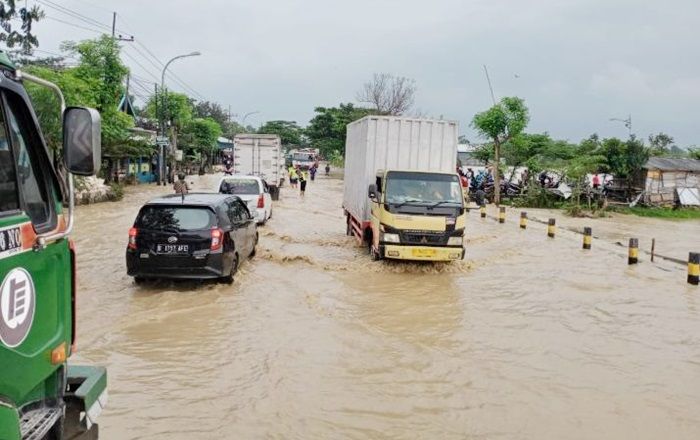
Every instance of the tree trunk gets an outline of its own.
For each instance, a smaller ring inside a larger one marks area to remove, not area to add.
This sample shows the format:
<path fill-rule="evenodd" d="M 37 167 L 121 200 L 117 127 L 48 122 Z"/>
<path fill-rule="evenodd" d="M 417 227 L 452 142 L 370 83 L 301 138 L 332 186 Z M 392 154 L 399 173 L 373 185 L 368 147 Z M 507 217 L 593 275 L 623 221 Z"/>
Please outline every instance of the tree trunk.
<path fill-rule="evenodd" d="M 495 154 L 493 175 L 494 179 L 494 202 L 497 206 L 500 205 L 500 179 L 499 175 L 500 153 L 500 142 L 495 138 L 494 146 Z"/>

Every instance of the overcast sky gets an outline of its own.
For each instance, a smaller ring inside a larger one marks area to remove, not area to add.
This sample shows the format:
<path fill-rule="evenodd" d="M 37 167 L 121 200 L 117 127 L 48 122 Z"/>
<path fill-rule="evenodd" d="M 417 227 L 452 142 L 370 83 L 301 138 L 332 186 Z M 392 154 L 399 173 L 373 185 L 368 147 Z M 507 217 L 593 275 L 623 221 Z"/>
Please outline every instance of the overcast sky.
<path fill-rule="evenodd" d="M 414 78 L 417 86 L 416 108 L 426 115 L 460 121 L 460 131 L 474 141 L 478 141 L 469 125 L 474 114 L 492 105 L 483 67 L 487 64 L 497 98 L 515 95 L 525 99 L 531 113 L 530 132 L 548 131 L 552 136 L 577 141 L 597 131 L 601 136 L 627 136 L 625 125 L 608 119 L 632 116 L 633 132 L 644 138 L 660 130 L 674 136 L 679 146 L 700 145 L 700 38 L 698 31 L 700 0 L 396 0 L 263 0 L 241 1 L 211 0 L 52 0 L 61 5 L 110 26 L 112 9 L 118 12 L 117 29 L 134 35 L 139 44 L 126 43 L 124 60 L 138 78 L 137 93 L 144 95 L 160 77 L 143 45 L 161 60 L 198 49 L 203 56 L 176 61 L 169 69 L 197 93 L 228 108 L 238 115 L 260 110 L 245 122 L 257 125 L 266 120 L 285 119 L 305 125 L 312 116 L 314 107 L 355 101 L 356 91 L 377 71 Z M 57 52 L 61 41 L 96 37 L 97 33 L 55 21 L 59 19 L 80 26 L 98 28 L 42 5 L 49 18 L 35 25 L 41 50 Z M 171 88 L 182 91 L 181 85 L 167 80 Z"/>

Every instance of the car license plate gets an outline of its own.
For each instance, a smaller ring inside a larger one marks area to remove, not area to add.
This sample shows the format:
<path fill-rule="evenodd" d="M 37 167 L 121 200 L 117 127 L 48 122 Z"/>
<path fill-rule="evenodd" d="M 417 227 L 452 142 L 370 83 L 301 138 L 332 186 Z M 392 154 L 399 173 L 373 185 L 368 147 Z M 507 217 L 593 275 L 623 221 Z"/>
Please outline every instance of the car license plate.
<path fill-rule="evenodd" d="M 156 247 L 156 252 L 163 254 L 185 254 L 189 252 L 189 245 L 185 244 L 158 244 Z"/>
<path fill-rule="evenodd" d="M 413 249 L 411 254 L 415 257 L 432 257 L 436 255 L 436 251 L 433 249 Z"/>

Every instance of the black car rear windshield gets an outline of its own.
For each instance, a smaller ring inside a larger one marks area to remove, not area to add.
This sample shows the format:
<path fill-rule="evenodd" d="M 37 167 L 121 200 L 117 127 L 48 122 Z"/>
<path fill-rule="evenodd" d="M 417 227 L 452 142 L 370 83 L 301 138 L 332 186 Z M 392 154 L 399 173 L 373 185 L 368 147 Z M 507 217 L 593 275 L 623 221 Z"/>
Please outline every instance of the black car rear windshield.
<path fill-rule="evenodd" d="M 139 228 L 153 230 L 171 230 L 184 231 L 208 229 L 215 225 L 215 218 L 214 214 L 210 209 L 203 207 L 181 207 L 159 206 L 154 206 L 143 207 L 136 221 L 136 227 Z"/>
<path fill-rule="evenodd" d="M 238 195 L 255 195 L 260 193 L 260 189 L 258 181 L 255 179 L 246 179 L 237 178 L 233 179 L 226 179 L 221 183 L 220 192 L 222 193 Z"/>

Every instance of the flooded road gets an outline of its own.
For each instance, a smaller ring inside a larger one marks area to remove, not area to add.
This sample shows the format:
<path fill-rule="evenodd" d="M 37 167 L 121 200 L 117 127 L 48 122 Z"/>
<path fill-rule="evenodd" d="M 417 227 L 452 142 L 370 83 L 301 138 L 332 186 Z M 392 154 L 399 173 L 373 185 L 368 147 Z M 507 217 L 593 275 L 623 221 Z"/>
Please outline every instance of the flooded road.
<path fill-rule="evenodd" d="M 482 439 L 660 439 L 696 439 L 700 437 L 700 290 L 685 283 L 685 267 L 665 263 L 627 268 L 624 248 L 596 240 L 592 252 L 580 251 L 580 236 L 561 230 L 556 239 L 547 239 L 544 225 L 533 223 L 523 232 L 511 221 L 504 225 L 469 214 L 467 260 L 451 264 L 405 264 L 370 261 L 364 250 L 343 234 L 342 181 L 322 178 L 309 184 L 304 201 L 285 187 L 268 225 L 262 228 L 257 257 L 243 265 L 233 285 L 166 282 L 137 287 L 125 273 L 124 253 L 128 230 L 141 203 L 163 192 L 156 186 L 131 187 L 124 201 L 78 208 L 75 237 L 79 266 L 78 354 L 71 360 L 108 367 L 110 403 L 100 419 L 103 439 Z M 194 181 L 195 189 L 210 189 L 217 178 L 209 176 Z"/>

